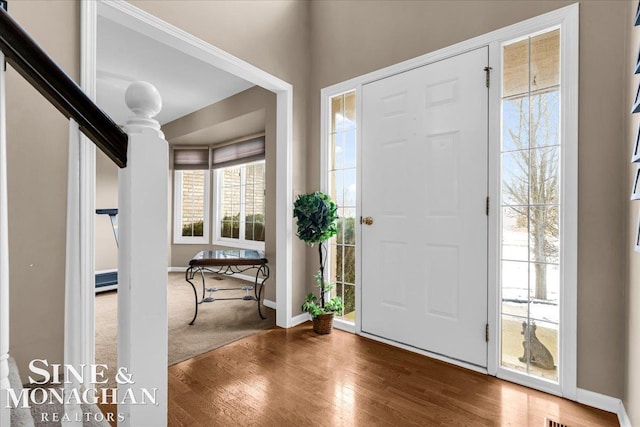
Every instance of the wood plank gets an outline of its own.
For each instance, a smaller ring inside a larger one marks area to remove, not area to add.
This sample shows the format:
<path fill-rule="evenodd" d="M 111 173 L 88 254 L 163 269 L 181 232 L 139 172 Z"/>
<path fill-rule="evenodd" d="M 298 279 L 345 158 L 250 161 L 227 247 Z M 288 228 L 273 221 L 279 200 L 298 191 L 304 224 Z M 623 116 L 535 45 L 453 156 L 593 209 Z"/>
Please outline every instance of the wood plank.
<path fill-rule="evenodd" d="M 310 323 L 290 329 L 271 329 L 169 367 L 169 426 L 196 425 L 316 425 L 320 426 L 353 425 L 472 425 L 477 426 L 516 425 L 543 425 L 546 416 L 570 426 L 618 426 L 617 417 L 613 414 L 520 386 L 335 329 L 331 335 L 321 336 L 312 332 Z"/>

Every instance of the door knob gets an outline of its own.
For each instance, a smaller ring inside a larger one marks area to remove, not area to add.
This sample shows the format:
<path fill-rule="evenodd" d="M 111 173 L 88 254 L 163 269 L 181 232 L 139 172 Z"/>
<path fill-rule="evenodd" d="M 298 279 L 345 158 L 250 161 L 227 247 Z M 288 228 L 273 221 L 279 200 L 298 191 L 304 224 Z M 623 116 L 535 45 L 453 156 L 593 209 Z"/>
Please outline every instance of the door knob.
<path fill-rule="evenodd" d="M 363 223 L 367 225 L 372 225 L 373 223 L 373 218 L 369 216 L 362 218 L 361 223 Z"/>

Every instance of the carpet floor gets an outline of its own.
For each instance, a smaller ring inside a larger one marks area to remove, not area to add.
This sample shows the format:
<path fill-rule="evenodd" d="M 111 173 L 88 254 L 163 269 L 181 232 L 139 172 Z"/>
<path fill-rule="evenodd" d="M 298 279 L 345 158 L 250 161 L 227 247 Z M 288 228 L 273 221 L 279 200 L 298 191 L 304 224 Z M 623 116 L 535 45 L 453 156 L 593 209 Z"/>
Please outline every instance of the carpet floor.
<path fill-rule="evenodd" d="M 194 313 L 194 295 L 191 286 L 185 281 L 184 273 L 168 273 L 168 357 L 169 365 L 174 364 L 275 326 L 275 310 L 262 306 L 262 311 L 267 320 L 260 319 L 255 301 L 232 300 L 201 304 L 198 308 L 198 316 L 194 325 L 189 325 Z M 107 365 L 109 374 L 117 369 L 117 291 L 96 294 L 96 363 Z M 223 280 L 217 280 L 207 275 L 207 287 L 224 288 L 246 286 L 247 282 L 236 278 L 215 276 Z M 240 290 L 219 292 L 213 295 L 220 298 L 241 297 L 246 293 Z M 117 387 L 112 375 L 109 375 L 108 388 Z"/>

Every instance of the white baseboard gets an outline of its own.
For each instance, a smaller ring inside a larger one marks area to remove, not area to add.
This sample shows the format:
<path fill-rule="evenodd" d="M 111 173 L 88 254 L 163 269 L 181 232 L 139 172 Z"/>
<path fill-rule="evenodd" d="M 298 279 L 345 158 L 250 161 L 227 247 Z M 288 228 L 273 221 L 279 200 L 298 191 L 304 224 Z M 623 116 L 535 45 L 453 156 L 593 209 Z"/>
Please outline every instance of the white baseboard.
<path fill-rule="evenodd" d="M 263 304 L 264 306 L 275 310 L 277 309 L 276 302 L 265 298 L 264 300 L 263 298 Z"/>
<path fill-rule="evenodd" d="M 631 421 L 628 415 L 624 406 L 624 404 L 621 400 L 620 402 L 617 413 L 618 419 L 619 422 L 621 427 L 632 427 Z"/>
<path fill-rule="evenodd" d="M 311 316 L 307 313 L 303 313 L 296 316 L 292 317 L 290 327 L 294 327 L 298 325 L 306 322 L 311 320 Z"/>
<path fill-rule="evenodd" d="M 618 414 L 621 406 L 624 407 L 621 399 L 602 394 L 579 388 L 578 387 L 576 395 L 576 400 L 580 403 L 615 414 Z"/>

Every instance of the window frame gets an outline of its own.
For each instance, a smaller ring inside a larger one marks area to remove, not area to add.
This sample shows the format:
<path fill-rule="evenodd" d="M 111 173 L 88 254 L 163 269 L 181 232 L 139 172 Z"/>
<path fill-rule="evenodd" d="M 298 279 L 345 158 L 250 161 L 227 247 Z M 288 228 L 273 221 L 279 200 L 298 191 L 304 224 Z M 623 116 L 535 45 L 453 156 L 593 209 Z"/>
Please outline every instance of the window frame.
<path fill-rule="evenodd" d="M 210 207 L 211 193 L 210 188 L 211 174 L 209 169 L 203 170 L 205 174 L 204 193 L 204 203 L 203 236 L 182 236 L 181 232 L 182 228 L 182 190 L 183 174 L 184 170 L 173 170 L 174 195 L 173 226 L 174 227 L 173 240 L 173 244 L 209 244 L 210 240 Z"/>
<path fill-rule="evenodd" d="M 219 225 L 222 216 L 221 211 L 221 203 L 220 203 L 222 191 L 222 180 L 220 176 L 222 172 L 225 168 L 213 169 L 213 187 L 212 198 L 214 206 L 212 224 L 216 224 L 213 228 L 213 235 L 212 244 L 222 246 L 244 249 L 248 249 L 265 250 L 265 242 L 261 241 L 247 240 L 243 238 L 233 239 L 235 238 L 222 237 Z M 264 163 L 266 172 L 266 159 L 261 160 L 256 160 L 229 167 L 241 167 L 243 172 L 241 174 L 241 200 L 244 199 L 246 178 L 246 166 L 258 163 Z M 240 221 L 239 236 L 244 236 L 244 221 Z M 242 209 L 240 213 L 241 218 L 245 216 Z M 267 199 L 265 193 L 265 209 Z M 265 180 L 265 192 L 266 190 L 266 178 Z"/>

